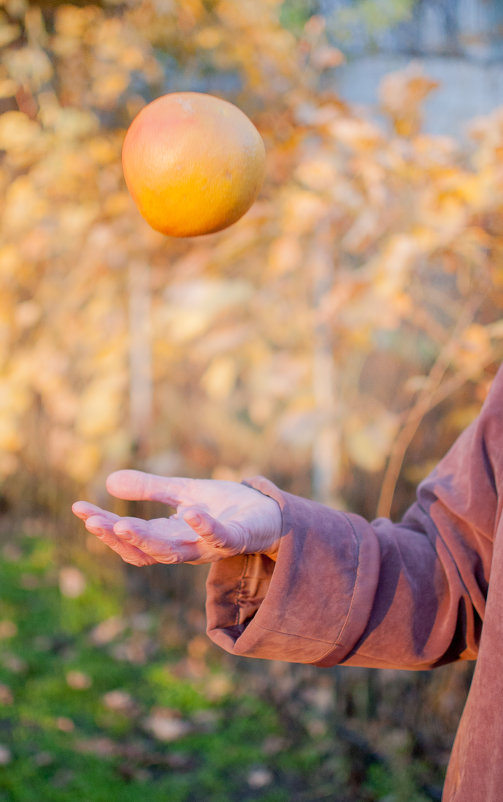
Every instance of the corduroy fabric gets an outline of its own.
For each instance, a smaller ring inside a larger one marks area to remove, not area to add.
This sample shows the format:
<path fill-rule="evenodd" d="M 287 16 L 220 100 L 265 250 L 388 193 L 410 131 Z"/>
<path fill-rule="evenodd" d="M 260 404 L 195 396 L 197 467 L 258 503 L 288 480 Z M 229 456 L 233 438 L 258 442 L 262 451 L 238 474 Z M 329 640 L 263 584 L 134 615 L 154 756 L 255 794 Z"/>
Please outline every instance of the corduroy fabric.
<path fill-rule="evenodd" d="M 278 501 L 284 525 L 276 562 L 263 555 L 242 555 L 213 564 L 206 583 L 208 634 L 219 646 L 237 655 L 329 666 L 336 664 L 423 670 L 461 659 L 477 660 L 472 686 L 459 727 L 445 781 L 443 802 L 501 802 L 503 795 L 503 537 L 501 516 L 503 489 L 503 371 L 501 367 L 479 416 L 465 431 L 427 479 L 418 488 L 417 499 L 399 524 L 382 518 L 371 522 L 282 491 L 262 476 L 245 483 Z"/>

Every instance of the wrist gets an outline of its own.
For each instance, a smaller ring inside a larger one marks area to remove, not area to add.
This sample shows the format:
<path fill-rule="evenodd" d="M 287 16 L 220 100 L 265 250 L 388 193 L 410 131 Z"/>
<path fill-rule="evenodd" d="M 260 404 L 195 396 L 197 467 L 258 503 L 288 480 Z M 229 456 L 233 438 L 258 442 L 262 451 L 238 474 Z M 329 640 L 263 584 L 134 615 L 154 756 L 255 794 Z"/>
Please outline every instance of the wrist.
<path fill-rule="evenodd" d="M 264 501 L 267 500 L 269 509 L 268 516 L 268 520 L 270 520 L 271 526 L 267 539 L 268 544 L 266 549 L 263 553 L 271 559 L 276 561 L 280 543 L 282 531 L 282 516 L 280 506 L 276 500 L 269 496 L 264 496 Z"/>
<path fill-rule="evenodd" d="M 243 481 L 240 483 L 259 493 L 262 498 L 261 518 L 265 522 L 259 535 L 259 541 L 258 548 L 253 550 L 257 553 L 261 553 L 270 558 L 271 560 L 276 561 L 283 529 L 283 521 L 282 510 L 279 498 L 276 498 L 276 494 L 280 492 L 273 483 L 261 476 L 257 476 Z"/>

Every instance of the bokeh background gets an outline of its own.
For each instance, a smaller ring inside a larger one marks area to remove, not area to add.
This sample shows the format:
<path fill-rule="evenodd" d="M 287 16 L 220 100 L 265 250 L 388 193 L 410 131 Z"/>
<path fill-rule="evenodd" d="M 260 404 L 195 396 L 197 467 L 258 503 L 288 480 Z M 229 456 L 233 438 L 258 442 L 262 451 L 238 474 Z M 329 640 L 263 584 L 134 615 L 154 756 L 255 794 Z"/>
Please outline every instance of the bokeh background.
<path fill-rule="evenodd" d="M 106 497 L 103 480 L 111 469 L 134 467 L 165 474 L 234 479 L 261 472 L 287 490 L 366 515 L 402 515 L 418 484 L 479 409 L 503 354 L 503 110 L 503 13 L 499 2 L 403 0 L 137 0 L 69 3 L 2 0 L 0 10 L 0 284 L 0 548 L 0 801 L 148 799 L 155 801 L 310 800 L 416 802 L 439 800 L 443 774 L 473 667 L 453 664 L 431 673 L 307 667 L 238 660 L 219 653 L 204 637 L 204 567 L 128 568 L 83 531 L 69 513 L 72 500 L 82 497 L 133 514 L 161 514 L 152 505 L 122 505 Z M 211 92 L 235 102 L 254 120 L 267 146 L 267 177 L 260 199 L 243 219 L 225 232 L 191 240 L 170 240 L 148 229 L 126 192 L 120 162 L 121 142 L 132 117 L 154 96 L 179 89 Z"/>

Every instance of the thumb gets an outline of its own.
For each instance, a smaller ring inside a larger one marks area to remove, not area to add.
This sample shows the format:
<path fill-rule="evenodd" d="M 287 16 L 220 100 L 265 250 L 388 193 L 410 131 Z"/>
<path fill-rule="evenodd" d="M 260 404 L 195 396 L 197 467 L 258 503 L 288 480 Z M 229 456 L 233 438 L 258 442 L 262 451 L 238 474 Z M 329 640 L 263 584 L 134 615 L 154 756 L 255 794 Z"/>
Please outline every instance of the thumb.
<path fill-rule="evenodd" d="M 229 546 L 227 529 L 216 519 L 207 513 L 198 508 L 190 508 L 184 512 L 183 517 L 184 521 L 201 537 L 210 545 L 217 548 L 223 548 Z"/>

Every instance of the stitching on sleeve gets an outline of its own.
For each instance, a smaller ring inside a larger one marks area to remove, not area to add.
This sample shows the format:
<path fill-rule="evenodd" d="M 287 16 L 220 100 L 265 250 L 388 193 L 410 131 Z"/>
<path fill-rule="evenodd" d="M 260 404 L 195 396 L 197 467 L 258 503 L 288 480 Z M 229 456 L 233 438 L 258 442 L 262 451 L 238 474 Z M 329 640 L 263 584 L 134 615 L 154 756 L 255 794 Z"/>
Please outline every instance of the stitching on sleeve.
<path fill-rule="evenodd" d="M 309 636 L 303 633 L 304 634 L 286 632 L 285 630 L 278 629 L 274 629 L 267 627 L 260 623 L 256 621 L 255 626 L 267 632 L 286 636 L 290 638 L 297 638 L 301 640 L 306 640 L 318 643 L 328 644 L 330 645 L 329 652 L 335 644 L 336 647 L 340 644 L 335 643 L 326 640 Z"/>
<path fill-rule="evenodd" d="M 357 592 L 360 576 L 360 542 L 356 533 L 356 531 L 350 518 L 343 512 L 342 515 L 349 525 L 351 529 L 355 542 L 357 551 L 356 556 L 357 563 L 356 566 L 356 575 L 349 607 L 345 620 L 339 633 L 334 643 L 334 646 L 341 646 L 342 644 L 341 639 L 349 621 Z"/>
<path fill-rule="evenodd" d="M 234 602 L 236 610 L 235 617 L 235 625 L 239 625 L 240 621 L 239 622 L 240 611 L 241 607 L 242 595 L 245 583 L 245 577 L 248 566 L 249 556 L 250 555 L 246 554 L 243 561 L 243 567 L 237 588 L 236 593 L 235 602 Z"/>

